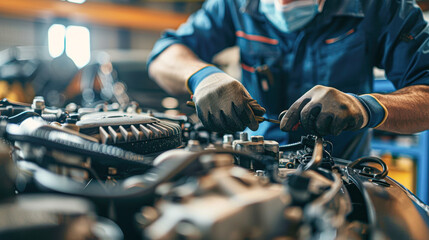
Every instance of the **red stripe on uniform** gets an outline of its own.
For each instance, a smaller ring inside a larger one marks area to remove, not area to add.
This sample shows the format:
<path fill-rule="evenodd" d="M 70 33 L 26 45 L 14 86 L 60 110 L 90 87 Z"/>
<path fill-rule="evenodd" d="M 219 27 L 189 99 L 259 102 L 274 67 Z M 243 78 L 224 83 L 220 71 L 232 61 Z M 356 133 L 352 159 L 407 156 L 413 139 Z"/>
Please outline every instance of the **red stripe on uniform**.
<path fill-rule="evenodd" d="M 269 38 L 267 37 L 256 35 L 251 35 L 247 34 L 242 31 L 237 31 L 236 34 L 237 37 L 241 37 L 248 40 L 260 42 L 269 44 L 273 45 L 277 45 L 278 44 L 278 40 Z"/>
<path fill-rule="evenodd" d="M 251 73 L 255 72 L 255 68 L 252 67 L 244 64 L 242 63 L 241 65 L 243 69 L 249 72 L 253 72 Z"/>
<path fill-rule="evenodd" d="M 343 39 L 348 36 L 355 32 L 355 29 L 354 28 L 350 30 L 345 34 L 343 35 L 338 37 L 325 40 L 326 45 L 327 44 L 331 44 Z"/>

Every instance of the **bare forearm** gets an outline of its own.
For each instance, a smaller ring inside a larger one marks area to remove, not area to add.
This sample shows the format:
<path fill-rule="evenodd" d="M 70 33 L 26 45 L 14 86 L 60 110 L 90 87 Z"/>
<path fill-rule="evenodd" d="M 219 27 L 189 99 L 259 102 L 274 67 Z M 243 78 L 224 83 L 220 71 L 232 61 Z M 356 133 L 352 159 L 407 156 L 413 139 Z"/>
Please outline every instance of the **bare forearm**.
<path fill-rule="evenodd" d="M 174 44 L 162 52 L 149 66 L 149 75 L 164 89 L 168 92 L 175 95 L 182 94 L 187 92 L 186 85 L 186 80 L 194 73 L 208 64 L 201 60 L 187 47 L 180 44 Z"/>
<path fill-rule="evenodd" d="M 401 89 L 389 94 L 371 94 L 374 96 L 387 108 L 389 114 L 384 124 L 377 128 L 377 129 L 400 133 L 414 133 L 429 129 L 429 86 L 421 85 L 416 85 Z"/>

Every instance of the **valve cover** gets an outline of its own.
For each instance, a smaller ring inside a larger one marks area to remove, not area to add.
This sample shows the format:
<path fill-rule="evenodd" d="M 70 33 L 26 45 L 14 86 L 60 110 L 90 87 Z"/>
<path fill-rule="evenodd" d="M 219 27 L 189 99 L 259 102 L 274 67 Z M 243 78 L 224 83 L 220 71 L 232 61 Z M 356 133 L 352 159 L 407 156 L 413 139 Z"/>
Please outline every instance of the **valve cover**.
<path fill-rule="evenodd" d="M 157 119 L 148 115 L 132 113 L 114 112 L 98 112 L 84 115 L 76 124 L 80 127 L 80 132 L 89 135 L 98 139 L 101 143 L 116 146 L 126 150 L 141 154 L 148 154 L 163 151 L 181 146 L 181 128 L 178 124 Z"/>

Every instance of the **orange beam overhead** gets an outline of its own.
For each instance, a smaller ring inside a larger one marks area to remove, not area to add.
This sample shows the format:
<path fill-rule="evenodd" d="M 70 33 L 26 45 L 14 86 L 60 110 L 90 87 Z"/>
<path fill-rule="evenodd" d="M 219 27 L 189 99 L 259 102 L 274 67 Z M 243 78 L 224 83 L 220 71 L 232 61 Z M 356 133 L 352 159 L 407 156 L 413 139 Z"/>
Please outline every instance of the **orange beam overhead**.
<path fill-rule="evenodd" d="M 43 18 L 48 19 L 58 17 L 69 19 L 76 23 L 88 23 L 108 26 L 121 27 L 146 30 L 159 31 L 169 28 L 176 28 L 187 19 L 188 15 L 138 7 L 134 7 L 108 3 L 99 3 L 87 2 L 83 4 L 77 4 L 55 0 L 0 0 L 0 14 L 23 18 Z"/>

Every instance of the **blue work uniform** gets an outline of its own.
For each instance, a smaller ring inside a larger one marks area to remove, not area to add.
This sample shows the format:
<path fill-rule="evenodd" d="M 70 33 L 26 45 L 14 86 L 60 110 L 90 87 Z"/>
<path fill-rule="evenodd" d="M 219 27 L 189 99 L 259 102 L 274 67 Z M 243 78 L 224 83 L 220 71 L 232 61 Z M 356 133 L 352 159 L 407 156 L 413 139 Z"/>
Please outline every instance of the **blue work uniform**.
<path fill-rule="evenodd" d="M 201 9 L 195 13 L 176 31 L 167 31 L 156 44 L 149 59 L 148 65 L 163 51 L 173 44 L 184 44 L 196 53 L 198 57 L 207 62 L 211 62 L 214 55 L 226 48 L 237 45 L 240 49 L 242 72 L 242 82 L 253 98 L 267 110 L 266 117 L 277 118 L 280 112 L 288 108 L 302 95 L 316 85 L 330 86 L 347 93 L 363 94 L 372 92 L 374 79 L 373 72 L 374 66 L 385 70 L 387 79 L 391 81 L 397 89 L 418 84 L 429 84 L 429 31 L 420 9 L 412 0 L 326 0 L 323 10 L 308 24 L 298 31 L 290 33 L 281 32 L 259 11 L 259 0 L 207 0 Z M 354 160 L 353 159 L 369 153 L 370 134 L 367 129 L 356 131 L 346 131 L 338 136 L 326 136 L 334 145 L 333 156 Z M 307 133 L 302 129 L 295 132 L 286 133 L 279 130 L 279 125 L 263 122 L 253 135 L 263 135 L 266 139 L 275 140 L 283 143 L 299 141 L 301 136 Z"/>

